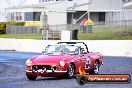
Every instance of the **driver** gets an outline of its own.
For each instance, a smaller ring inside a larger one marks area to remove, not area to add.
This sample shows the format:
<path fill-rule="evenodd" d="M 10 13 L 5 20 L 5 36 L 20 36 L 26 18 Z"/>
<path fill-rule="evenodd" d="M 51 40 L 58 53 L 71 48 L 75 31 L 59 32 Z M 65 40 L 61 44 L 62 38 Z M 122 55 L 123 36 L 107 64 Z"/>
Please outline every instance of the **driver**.
<path fill-rule="evenodd" d="M 71 51 L 69 49 L 64 46 L 58 46 L 60 47 L 56 47 L 55 51 L 63 53 L 64 52 L 65 53 L 69 53 Z"/>

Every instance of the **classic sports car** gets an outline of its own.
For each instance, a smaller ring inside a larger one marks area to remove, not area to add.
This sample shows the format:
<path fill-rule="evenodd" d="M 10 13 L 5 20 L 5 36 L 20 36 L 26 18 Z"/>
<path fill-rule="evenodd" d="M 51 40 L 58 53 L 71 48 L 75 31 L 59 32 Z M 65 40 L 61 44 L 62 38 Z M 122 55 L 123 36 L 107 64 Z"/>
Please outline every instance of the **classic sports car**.
<path fill-rule="evenodd" d="M 86 73 L 93 74 L 98 74 L 100 65 L 103 64 L 102 59 L 102 55 L 98 52 L 89 52 L 88 49 L 87 45 L 83 42 L 59 42 L 58 44 L 54 45 L 48 45 L 42 55 L 36 56 L 35 56 L 31 58 L 26 61 L 26 75 L 29 80 L 34 80 L 38 77 L 36 76 L 49 77 L 54 77 L 61 76 L 65 75 L 68 78 L 72 78 L 74 75 L 79 73 L 79 69 L 80 65 L 81 67 Z"/>

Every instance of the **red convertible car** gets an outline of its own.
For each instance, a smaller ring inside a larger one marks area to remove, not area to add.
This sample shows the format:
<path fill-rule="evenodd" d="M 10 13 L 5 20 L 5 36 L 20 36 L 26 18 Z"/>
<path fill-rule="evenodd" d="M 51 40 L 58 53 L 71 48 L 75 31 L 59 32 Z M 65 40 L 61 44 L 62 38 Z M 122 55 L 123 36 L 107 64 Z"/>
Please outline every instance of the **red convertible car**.
<path fill-rule="evenodd" d="M 89 52 L 88 49 L 87 45 L 83 42 L 59 42 L 58 44 L 54 45 L 48 45 L 42 55 L 36 56 L 35 56 L 31 58 L 26 61 L 26 75 L 29 80 L 34 80 L 38 77 L 36 76 L 49 77 L 56 77 L 65 75 L 66 77 L 71 78 L 75 75 L 79 73 L 79 69 L 80 65 L 81 67 L 86 73 L 93 74 L 98 74 L 100 65 L 103 64 L 102 59 L 102 54 L 101 54 L 98 52 Z"/>

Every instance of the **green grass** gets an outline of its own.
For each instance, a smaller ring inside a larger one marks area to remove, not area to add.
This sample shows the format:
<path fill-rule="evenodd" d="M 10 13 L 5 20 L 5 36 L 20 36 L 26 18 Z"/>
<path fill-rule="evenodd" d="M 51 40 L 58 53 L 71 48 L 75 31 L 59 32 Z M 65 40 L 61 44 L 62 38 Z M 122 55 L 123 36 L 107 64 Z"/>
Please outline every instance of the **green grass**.
<path fill-rule="evenodd" d="M 80 40 L 132 40 L 132 36 L 125 35 L 114 33 L 105 32 L 101 33 L 99 32 L 95 32 L 97 33 L 79 33 L 78 38 Z"/>
<path fill-rule="evenodd" d="M 110 29 L 107 27 L 102 27 L 104 28 L 100 27 L 94 27 L 93 33 L 85 33 L 79 32 L 78 35 L 78 39 L 81 40 L 132 40 L 132 26 L 129 27 L 128 26 L 126 30 L 125 31 L 123 27 L 114 27 L 111 29 Z M 41 34 L 0 34 L 0 38 L 9 38 L 24 39 L 39 39 L 40 41 L 41 37 Z"/>
<path fill-rule="evenodd" d="M 41 39 L 41 34 L 0 34 L 0 38 L 10 38 L 23 39 Z"/>
<path fill-rule="evenodd" d="M 124 27 L 118 26 L 120 27 L 116 26 L 118 27 L 107 28 L 109 27 L 94 27 L 93 33 L 85 33 L 79 32 L 78 35 L 78 39 L 81 40 L 132 40 L 132 26 L 126 28 L 126 29 L 125 31 Z"/>

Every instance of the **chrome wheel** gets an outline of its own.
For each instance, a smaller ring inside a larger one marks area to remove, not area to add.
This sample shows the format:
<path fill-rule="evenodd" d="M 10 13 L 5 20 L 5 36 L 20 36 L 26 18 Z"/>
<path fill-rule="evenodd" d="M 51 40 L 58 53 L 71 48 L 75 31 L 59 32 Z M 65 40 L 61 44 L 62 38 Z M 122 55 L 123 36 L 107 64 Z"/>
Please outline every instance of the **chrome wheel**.
<path fill-rule="evenodd" d="M 94 64 L 93 69 L 88 73 L 93 74 L 98 74 L 99 70 L 99 64 L 97 60 Z"/>
<path fill-rule="evenodd" d="M 95 62 L 94 65 L 94 74 L 98 74 L 99 70 L 99 66 L 98 62 Z"/>
<path fill-rule="evenodd" d="M 72 64 L 70 64 L 68 70 L 68 77 L 71 78 L 74 76 L 75 68 L 74 70 L 74 65 Z"/>

